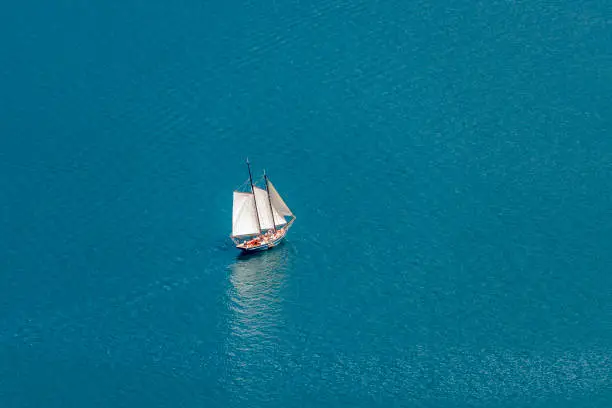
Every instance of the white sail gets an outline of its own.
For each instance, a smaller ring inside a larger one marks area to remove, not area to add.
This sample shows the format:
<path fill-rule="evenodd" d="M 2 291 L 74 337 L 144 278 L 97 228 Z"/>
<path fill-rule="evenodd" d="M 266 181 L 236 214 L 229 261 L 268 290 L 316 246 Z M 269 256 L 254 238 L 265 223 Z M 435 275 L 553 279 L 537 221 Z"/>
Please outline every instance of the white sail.
<path fill-rule="evenodd" d="M 268 180 L 268 190 L 270 194 L 270 200 L 274 209 L 282 216 L 293 216 L 293 214 L 281 197 L 269 179 Z"/>
<path fill-rule="evenodd" d="M 255 200 L 253 194 L 234 191 L 233 199 L 232 236 L 240 236 L 253 234 L 257 234 L 260 232 L 257 221 L 257 213 L 255 209 Z"/>
<path fill-rule="evenodd" d="M 257 205 L 257 211 L 259 215 L 260 224 L 262 229 L 273 229 L 272 220 L 273 217 L 276 226 L 281 226 L 286 224 L 286 220 L 280 215 L 276 209 L 272 208 L 272 214 L 270 208 L 270 203 L 268 199 L 268 193 L 264 190 L 258 187 L 254 187 L 255 193 L 255 197 Z"/>

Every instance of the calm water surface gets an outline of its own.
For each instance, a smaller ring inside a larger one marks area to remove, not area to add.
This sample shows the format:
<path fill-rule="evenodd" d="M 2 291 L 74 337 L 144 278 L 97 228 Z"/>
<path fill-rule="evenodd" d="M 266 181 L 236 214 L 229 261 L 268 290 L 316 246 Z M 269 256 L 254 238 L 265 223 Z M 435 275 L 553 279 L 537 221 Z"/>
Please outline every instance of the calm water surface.
<path fill-rule="evenodd" d="M 612 250 L 612 138 L 612 21 L 606 4 L 594 1 L 531 2 L 315 1 L 140 2 L 25 1 L 4 6 L 0 37 L 0 187 L 0 407 L 219 407 L 236 406 L 609 407 L 612 401 Z M 245 156 L 251 159 L 258 178 L 264 167 L 298 218 L 283 246 L 254 257 L 240 257 L 231 244 L 231 191 L 246 179 Z"/>

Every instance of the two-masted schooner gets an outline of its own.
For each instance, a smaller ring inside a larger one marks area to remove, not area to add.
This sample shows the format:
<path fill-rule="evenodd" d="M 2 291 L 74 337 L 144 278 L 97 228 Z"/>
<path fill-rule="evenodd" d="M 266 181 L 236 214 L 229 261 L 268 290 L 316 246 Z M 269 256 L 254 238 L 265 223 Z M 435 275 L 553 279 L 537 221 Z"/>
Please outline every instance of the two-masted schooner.
<path fill-rule="evenodd" d="M 269 249 L 277 245 L 283 240 L 296 218 L 272 184 L 264 171 L 264 188 L 260 188 L 253 183 L 250 165 L 248 158 L 246 162 L 248 168 L 249 178 L 249 191 L 245 192 L 234 190 L 233 196 L 232 233 L 230 237 L 238 249 L 247 252 L 261 251 Z M 292 217 L 288 222 L 285 217 Z"/>

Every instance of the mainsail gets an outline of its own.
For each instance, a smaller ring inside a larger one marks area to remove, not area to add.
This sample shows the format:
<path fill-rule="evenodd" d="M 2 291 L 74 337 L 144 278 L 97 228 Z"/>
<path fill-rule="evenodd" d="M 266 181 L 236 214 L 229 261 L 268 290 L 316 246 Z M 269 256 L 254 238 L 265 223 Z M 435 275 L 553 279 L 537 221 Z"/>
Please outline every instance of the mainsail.
<path fill-rule="evenodd" d="M 281 226 L 287 223 L 283 216 L 280 215 L 276 208 L 272 207 L 272 213 L 271 215 L 270 205 L 268 201 L 268 193 L 264 190 L 258 187 L 254 187 L 255 194 L 255 198 L 257 205 L 257 210 L 259 217 L 260 225 L 262 229 L 273 229 L 272 218 L 274 218 L 274 222 L 276 226 Z"/>
<path fill-rule="evenodd" d="M 234 191 L 233 199 L 232 236 L 241 236 L 261 233 L 258 225 L 257 214 L 255 207 L 255 200 L 253 195 L 254 194 Z"/>
<path fill-rule="evenodd" d="M 268 178 L 268 189 L 272 206 L 281 216 L 293 216 L 293 214 L 281 197 L 273 185 L 271 181 L 270 182 Z"/>

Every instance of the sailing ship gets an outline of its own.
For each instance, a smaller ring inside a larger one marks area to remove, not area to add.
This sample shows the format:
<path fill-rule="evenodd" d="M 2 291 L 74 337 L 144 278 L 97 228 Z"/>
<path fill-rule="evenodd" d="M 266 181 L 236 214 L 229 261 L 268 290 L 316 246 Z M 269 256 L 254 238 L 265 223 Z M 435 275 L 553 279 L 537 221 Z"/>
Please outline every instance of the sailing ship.
<path fill-rule="evenodd" d="M 248 169 L 249 177 L 248 184 L 248 191 L 233 190 L 232 232 L 230 236 L 236 247 L 244 252 L 251 252 L 267 250 L 276 246 L 283 240 L 296 218 L 269 179 L 265 171 L 263 177 L 264 184 L 263 188 L 254 184 L 248 158 L 246 162 Z"/>

